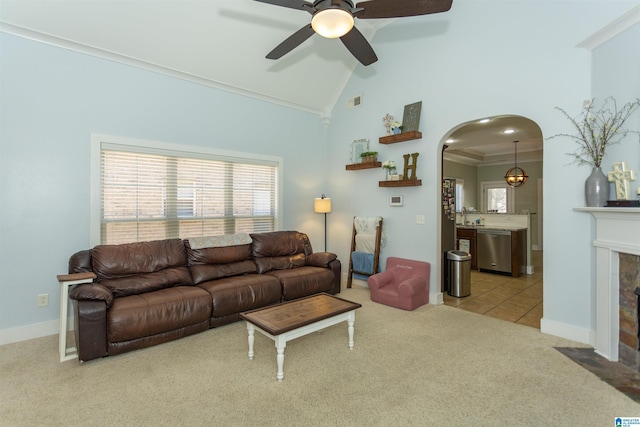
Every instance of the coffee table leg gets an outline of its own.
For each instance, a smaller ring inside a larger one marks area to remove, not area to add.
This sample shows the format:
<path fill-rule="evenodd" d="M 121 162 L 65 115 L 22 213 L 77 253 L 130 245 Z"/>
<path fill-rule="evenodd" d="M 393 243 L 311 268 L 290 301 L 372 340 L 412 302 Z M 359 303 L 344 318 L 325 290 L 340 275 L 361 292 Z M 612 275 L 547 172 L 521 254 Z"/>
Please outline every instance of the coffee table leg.
<path fill-rule="evenodd" d="M 349 347 L 351 351 L 354 347 L 354 329 L 355 317 L 355 313 L 356 312 L 352 311 L 349 316 L 348 319 L 348 327 L 349 343 Z"/>
<path fill-rule="evenodd" d="M 249 347 L 248 356 L 250 360 L 253 360 L 254 354 L 254 332 L 255 328 L 253 327 L 255 326 L 248 322 L 247 323 L 248 337 L 248 341 Z"/>
<path fill-rule="evenodd" d="M 277 380 L 281 382 L 284 378 L 284 370 L 283 372 L 284 364 L 284 353 L 286 345 L 286 338 L 282 335 L 278 335 L 275 340 L 277 352 Z"/>

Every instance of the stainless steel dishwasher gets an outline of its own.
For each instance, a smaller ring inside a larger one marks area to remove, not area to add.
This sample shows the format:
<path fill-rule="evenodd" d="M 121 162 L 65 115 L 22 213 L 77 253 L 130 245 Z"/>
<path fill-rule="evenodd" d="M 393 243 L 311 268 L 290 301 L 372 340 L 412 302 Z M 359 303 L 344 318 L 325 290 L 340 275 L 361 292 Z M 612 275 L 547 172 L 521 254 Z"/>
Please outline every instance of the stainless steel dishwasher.
<path fill-rule="evenodd" d="M 511 232 L 506 230 L 486 229 L 479 229 L 477 232 L 477 268 L 482 269 L 510 273 L 512 272 L 511 257 Z"/>

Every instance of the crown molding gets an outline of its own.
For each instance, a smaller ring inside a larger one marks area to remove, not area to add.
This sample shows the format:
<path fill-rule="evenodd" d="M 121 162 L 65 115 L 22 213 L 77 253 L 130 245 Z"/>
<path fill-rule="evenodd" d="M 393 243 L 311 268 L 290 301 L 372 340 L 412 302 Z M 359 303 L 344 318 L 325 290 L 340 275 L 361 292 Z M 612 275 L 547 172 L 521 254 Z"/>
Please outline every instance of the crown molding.
<path fill-rule="evenodd" d="M 633 8 L 617 19 L 576 46 L 578 47 L 587 49 L 591 51 L 612 39 L 632 26 L 640 23 L 640 5 Z"/>
<path fill-rule="evenodd" d="M 314 114 L 324 119 L 328 114 L 324 111 L 303 105 L 286 101 L 282 99 L 266 95 L 185 72 L 112 52 L 51 35 L 4 22 L 0 22 L 0 32 L 2 32 L 80 53 L 123 64 L 198 84 L 266 102 Z"/>

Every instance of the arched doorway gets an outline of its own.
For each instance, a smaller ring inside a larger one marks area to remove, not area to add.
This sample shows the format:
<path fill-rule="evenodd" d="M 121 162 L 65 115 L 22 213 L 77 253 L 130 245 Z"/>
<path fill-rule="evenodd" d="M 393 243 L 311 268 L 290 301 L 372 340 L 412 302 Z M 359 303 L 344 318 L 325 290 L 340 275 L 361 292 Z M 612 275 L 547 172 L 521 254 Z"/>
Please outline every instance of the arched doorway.
<path fill-rule="evenodd" d="M 538 327 L 542 311 L 542 159 L 543 142 L 542 133 L 537 124 L 528 118 L 516 115 L 502 115 L 473 120 L 454 127 L 446 137 L 441 150 L 443 197 L 443 206 L 441 227 L 442 269 L 441 285 L 445 304 L 510 321 Z M 525 223 L 527 240 L 526 263 L 507 272 L 482 268 L 483 257 L 487 252 L 486 247 L 477 248 L 477 233 L 485 234 L 494 229 L 503 229 L 523 228 Z M 447 295 L 447 250 L 461 249 L 473 253 L 473 266 L 471 274 L 471 295 L 458 299 Z M 516 164 L 527 171 L 528 180 L 516 189 L 505 184 L 505 173 Z M 446 190 L 454 197 L 447 198 Z M 496 195 L 505 199 L 496 201 Z M 458 231 L 465 238 L 458 238 Z M 491 201 L 497 205 L 490 206 Z"/>

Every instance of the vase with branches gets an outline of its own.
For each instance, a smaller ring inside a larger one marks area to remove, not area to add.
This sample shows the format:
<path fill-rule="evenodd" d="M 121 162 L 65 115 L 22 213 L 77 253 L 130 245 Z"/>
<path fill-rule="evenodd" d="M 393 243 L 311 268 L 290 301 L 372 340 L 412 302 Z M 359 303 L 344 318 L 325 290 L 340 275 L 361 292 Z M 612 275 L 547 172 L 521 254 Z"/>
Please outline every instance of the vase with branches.
<path fill-rule="evenodd" d="M 629 134 L 637 134 L 640 138 L 640 131 L 622 128 L 629 118 L 640 106 L 640 99 L 636 99 L 625 104 L 619 108 L 613 96 L 604 99 L 602 106 L 597 106 L 594 99 L 586 104 L 580 114 L 575 117 L 571 116 L 562 108 L 556 107 L 571 123 L 576 131 L 575 134 L 564 133 L 555 135 L 550 138 L 567 137 L 577 142 L 578 148 L 574 153 L 567 153 L 573 157 L 573 162 L 582 165 L 588 165 L 592 167 L 592 172 L 585 183 L 585 194 L 587 206 L 594 207 L 605 206 L 609 195 L 609 185 L 607 177 L 602 173 L 601 164 L 606 154 L 607 148 L 618 143 Z"/>

